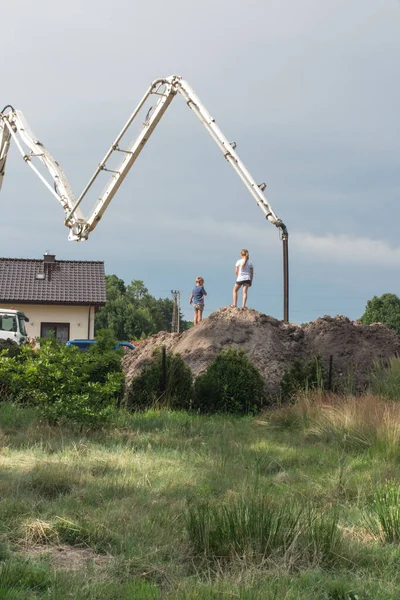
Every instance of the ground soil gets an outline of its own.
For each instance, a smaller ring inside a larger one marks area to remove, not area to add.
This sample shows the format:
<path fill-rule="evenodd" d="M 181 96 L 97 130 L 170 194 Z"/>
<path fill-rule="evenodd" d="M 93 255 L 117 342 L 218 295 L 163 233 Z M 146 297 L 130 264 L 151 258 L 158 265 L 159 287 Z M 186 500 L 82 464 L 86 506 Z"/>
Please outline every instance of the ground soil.
<path fill-rule="evenodd" d="M 231 307 L 224 307 L 213 313 L 198 326 L 180 334 L 161 332 L 145 340 L 137 350 L 124 358 L 124 365 L 127 386 L 140 373 L 144 365 L 150 361 L 155 347 L 165 346 L 168 352 L 179 353 L 191 369 L 195 377 L 205 370 L 209 363 L 213 361 L 221 349 L 234 348 L 244 350 L 263 376 L 267 393 L 272 394 L 279 392 L 280 382 L 284 373 L 296 359 L 307 360 L 319 355 L 327 366 L 332 355 L 333 380 L 344 383 L 350 378 L 354 379 L 356 389 L 360 391 L 367 386 L 374 363 L 378 361 L 386 361 L 391 357 L 400 353 L 400 336 L 394 331 L 381 324 L 366 326 L 351 321 L 346 317 L 340 316 L 332 317 L 326 316 L 302 326 L 283 322 L 251 309 L 239 309 Z"/>
<path fill-rule="evenodd" d="M 47 545 L 37 544 L 23 549 L 23 553 L 31 557 L 40 556 L 44 556 L 48 557 L 54 566 L 58 568 L 66 569 L 70 571 L 77 571 L 88 566 L 107 566 L 111 561 L 111 557 L 106 555 L 98 555 L 90 548 L 82 548 L 66 545 Z"/>

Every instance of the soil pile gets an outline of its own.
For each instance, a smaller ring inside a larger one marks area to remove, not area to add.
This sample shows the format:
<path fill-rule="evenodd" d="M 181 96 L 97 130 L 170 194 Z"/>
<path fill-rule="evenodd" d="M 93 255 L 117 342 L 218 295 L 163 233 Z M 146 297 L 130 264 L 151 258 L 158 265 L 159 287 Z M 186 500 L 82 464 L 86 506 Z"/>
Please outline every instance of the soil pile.
<path fill-rule="evenodd" d="M 124 366 L 127 384 L 140 373 L 144 365 L 150 361 L 155 347 L 165 346 L 167 351 L 180 354 L 196 376 L 206 369 L 209 363 L 215 359 L 221 349 L 232 347 L 244 351 L 263 376 L 267 393 L 274 394 L 278 392 L 283 374 L 296 359 L 308 360 L 319 354 L 328 366 L 330 354 L 333 361 L 333 379 L 342 380 L 350 376 L 355 378 L 356 386 L 360 390 L 367 384 L 374 362 L 388 359 L 392 356 L 400 353 L 400 337 L 392 330 L 381 324 L 366 326 L 352 322 L 346 317 L 324 317 L 303 326 L 283 322 L 251 309 L 242 310 L 231 307 L 224 307 L 213 313 L 198 326 L 180 334 L 164 332 L 152 336 L 141 344 L 138 350 L 124 357 Z"/>

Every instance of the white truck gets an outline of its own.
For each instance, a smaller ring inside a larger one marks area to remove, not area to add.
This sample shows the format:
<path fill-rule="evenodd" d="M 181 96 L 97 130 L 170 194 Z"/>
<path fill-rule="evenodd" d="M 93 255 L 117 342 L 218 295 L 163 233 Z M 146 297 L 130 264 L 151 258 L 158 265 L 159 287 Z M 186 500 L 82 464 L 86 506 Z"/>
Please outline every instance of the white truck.
<path fill-rule="evenodd" d="M 0 308 L 0 340 L 10 340 L 19 345 L 27 342 L 28 338 L 24 323 L 29 321 L 29 320 L 22 311 L 20 311 L 13 309 L 4 309 Z"/>

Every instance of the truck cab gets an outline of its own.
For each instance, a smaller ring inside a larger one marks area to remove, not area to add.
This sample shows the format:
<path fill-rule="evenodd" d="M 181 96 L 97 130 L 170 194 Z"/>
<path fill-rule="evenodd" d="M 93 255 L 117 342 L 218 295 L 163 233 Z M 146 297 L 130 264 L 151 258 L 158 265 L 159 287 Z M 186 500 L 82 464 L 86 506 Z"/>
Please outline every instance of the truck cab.
<path fill-rule="evenodd" d="M 0 339 L 9 340 L 13 341 L 19 345 L 27 342 L 28 338 L 25 326 L 25 322 L 30 321 L 23 312 L 13 309 L 0 309 Z"/>

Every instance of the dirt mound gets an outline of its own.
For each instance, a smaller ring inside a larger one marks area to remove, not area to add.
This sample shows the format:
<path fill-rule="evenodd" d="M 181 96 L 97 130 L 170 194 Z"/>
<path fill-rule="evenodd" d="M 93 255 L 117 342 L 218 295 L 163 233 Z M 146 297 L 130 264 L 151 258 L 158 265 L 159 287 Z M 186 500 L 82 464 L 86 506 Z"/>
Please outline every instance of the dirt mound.
<path fill-rule="evenodd" d="M 165 346 L 168 351 L 180 354 L 196 376 L 206 369 L 209 363 L 213 361 L 221 349 L 231 347 L 245 351 L 264 378 L 267 392 L 273 394 L 278 392 L 282 376 L 295 359 L 308 360 L 319 354 L 328 365 L 330 354 L 333 358 L 333 379 L 344 379 L 349 375 L 354 376 L 358 390 L 365 386 L 375 361 L 387 359 L 396 354 L 400 354 L 400 337 L 392 330 L 381 324 L 366 326 L 352 322 L 346 317 L 323 317 L 304 326 L 285 323 L 251 309 L 242 310 L 231 307 L 224 307 L 213 313 L 198 326 L 180 334 L 161 332 L 142 343 L 138 350 L 124 358 L 124 366 L 127 384 L 140 373 L 144 365 L 150 361 L 155 347 Z"/>

